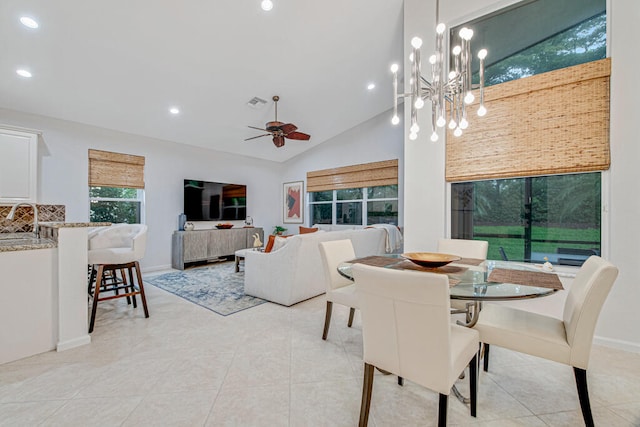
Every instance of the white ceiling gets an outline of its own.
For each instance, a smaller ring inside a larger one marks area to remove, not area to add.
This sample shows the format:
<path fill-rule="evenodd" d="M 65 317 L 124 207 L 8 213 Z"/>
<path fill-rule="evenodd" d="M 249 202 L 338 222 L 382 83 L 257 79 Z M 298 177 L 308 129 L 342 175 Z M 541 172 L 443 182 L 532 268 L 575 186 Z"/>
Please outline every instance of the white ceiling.
<path fill-rule="evenodd" d="M 1 0 L 0 8 L 0 107 L 73 121 L 145 136 L 276 161 L 284 161 L 391 108 L 392 100 L 389 65 L 402 59 L 402 0 L 323 0 L 273 0 L 274 9 L 267 13 L 260 8 L 260 0 L 184 0 L 178 1 L 140 0 L 89 1 L 85 0 Z M 278 120 L 296 124 L 300 131 L 312 135 L 309 142 L 287 140 L 283 148 L 276 148 L 268 136 L 243 143 L 245 138 L 261 134 L 246 125 L 261 127 L 274 118 L 272 95 L 280 95 Z M 18 20 L 25 14 L 39 21 L 40 29 L 27 29 Z M 269 101 L 260 111 L 250 108 L 246 103 L 255 96 Z M 16 76 L 16 68 L 27 68 L 34 74 L 30 80 Z M 167 110 L 174 105 L 180 108 L 182 114 L 173 117 Z M 372 92 L 365 89 L 370 81 L 378 86 Z"/>

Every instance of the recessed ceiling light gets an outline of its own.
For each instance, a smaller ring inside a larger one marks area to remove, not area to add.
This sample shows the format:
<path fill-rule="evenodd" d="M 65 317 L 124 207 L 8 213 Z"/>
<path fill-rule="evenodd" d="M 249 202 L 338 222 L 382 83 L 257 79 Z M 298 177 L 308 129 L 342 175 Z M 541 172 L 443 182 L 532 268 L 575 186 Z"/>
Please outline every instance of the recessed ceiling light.
<path fill-rule="evenodd" d="M 261 6 L 264 11 L 270 11 L 273 7 L 273 2 L 270 0 L 264 0 L 261 2 Z"/>
<path fill-rule="evenodd" d="M 32 77 L 32 73 L 27 70 L 23 69 L 20 69 L 16 70 L 16 72 L 19 76 L 27 78 L 31 78 Z"/>
<path fill-rule="evenodd" d="M 180 113 L 180 111 L 177 107 L 173 107 L 169 109 L 169 112 L 172 114 L 176 115 Z"/>
<path fill-rule="evenodd" d="M 39 25 L 37 21 L 36 22 L 33 18 L 26 16 L 24 16 L 20 18 L 20 22 L 24 25 L 29 28 L 35 29 L 39 27 Z"/>
<path fill-rule="evenodd" d="M 367 85 L 367 89 L 369 90 L 373 90 L 375 87 L 375 83 L 370 83 Z"/>

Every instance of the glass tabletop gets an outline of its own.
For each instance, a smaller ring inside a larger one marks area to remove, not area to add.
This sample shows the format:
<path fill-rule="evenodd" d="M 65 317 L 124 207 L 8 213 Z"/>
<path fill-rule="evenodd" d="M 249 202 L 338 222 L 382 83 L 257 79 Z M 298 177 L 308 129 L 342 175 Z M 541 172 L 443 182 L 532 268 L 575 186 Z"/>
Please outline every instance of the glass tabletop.
<path fill-rule="evenodd" d="M 454 299 L 480 301 L 492 301 L 534 298 L 555 294 L 555 289 L 511 283 L 502 283 L 488 282 L 487 278 L 494 268 L 512 269 L 530 271 L 541 271 L 535 265 L 506 261 L 499 261 L 487 260 L 476 266 L 461 264 L 451 263 L 450 266 L 464 267 L 461 272 L 446 273 L 452 282 L 459 282 L 450 288 L 450 297 Z M 343 262 L 337 267 L 340 274 L 353 281 L 351 270 L 352 262 Z M 381 268 L 389 268 L 396 267 L 405 260 L 396 255 L 398 262 Z"/>

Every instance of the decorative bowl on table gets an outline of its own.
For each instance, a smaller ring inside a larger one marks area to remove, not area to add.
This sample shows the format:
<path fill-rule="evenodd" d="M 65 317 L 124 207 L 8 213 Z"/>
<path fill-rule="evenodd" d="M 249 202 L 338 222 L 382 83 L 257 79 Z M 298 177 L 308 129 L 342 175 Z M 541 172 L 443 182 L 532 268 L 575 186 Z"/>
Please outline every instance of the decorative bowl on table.
<path fill-rule="evenodd" d="M 233 224 L 227 223 L 221 223 L 216 225 L 216 228 L 221 229 L 229 229 L 233 227 Z"/>
<path fill-rule="evenodd" d="M 431 268 L 440 267 L 461 259 L 459 256 L 448 254 L 440 253 L 418 252 L 412 252 L 408 253 L 404 253 L 400 256 L 414 263 L 423 267 Z"/>

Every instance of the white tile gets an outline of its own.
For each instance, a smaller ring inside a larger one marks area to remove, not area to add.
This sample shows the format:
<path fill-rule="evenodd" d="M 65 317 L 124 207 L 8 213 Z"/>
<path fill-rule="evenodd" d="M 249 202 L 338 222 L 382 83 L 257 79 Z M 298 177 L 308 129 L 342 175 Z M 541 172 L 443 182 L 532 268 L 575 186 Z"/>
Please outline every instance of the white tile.
<path fill-rule="evenodd" d="M 357 424 L 362 390 L 362 333 L 359 311 L 351 328 L 347 328 L 348 308 L 335 305 L 328 340 L 321 340 L 326 299 L 322 296 L 288 307 L 268 303 L 224 317 L 151 286 L 146 286 L 151 318 L 144 318 L 140 307 L 134 310 L 123 299 L 104 304 L 99 313 L 91 344 L 63 352 L 50 352 L 0 366 L 0 425 L 103 425 L 216 426 L 220 425 L 281 426 L 352 426 Z M 468 407 L 451 396 L 449 403 L 449 425 L 500 427 L 523 426 L 527 427 L 577 425 L 582 424 L 572 368 L 492 346 L 490 372 L 480 374 L 478 416 L 472 419 Z M 640 355 L 602 347 L 594 347 L 588 374 L 594 416 L 598 425 L 629 426 L 640 425 Z M 408 381 L 400 388 L 395 377 L 376 373 L 369 425 L 373 427 L 405 425 L 431 426 L 436 424 L 437 394 Z M 468 393 L 467 379 L 457 382 L 461 392 Z"/>

